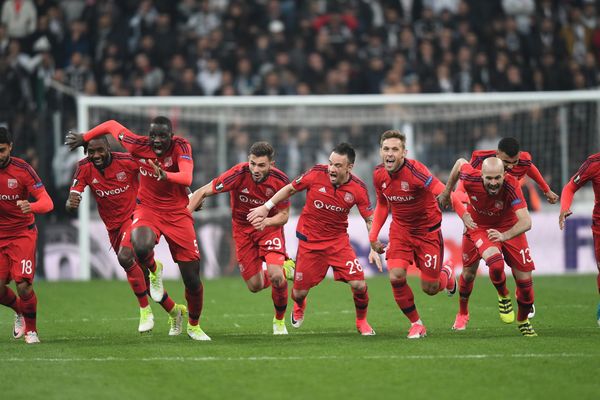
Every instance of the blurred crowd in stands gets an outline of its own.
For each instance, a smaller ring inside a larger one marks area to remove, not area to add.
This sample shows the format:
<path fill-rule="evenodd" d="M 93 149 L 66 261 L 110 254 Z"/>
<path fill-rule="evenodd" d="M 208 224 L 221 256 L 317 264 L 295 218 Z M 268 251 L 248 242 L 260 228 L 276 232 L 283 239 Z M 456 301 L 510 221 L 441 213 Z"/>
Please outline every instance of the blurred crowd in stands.
<path fill-rule="evenodd" d="M 35 164 L 41 131 L 48 132 L 53 122 L 45 112 L 61 109 L 62 126 L 76 127 L 72 95 L 49 87 L 50 80 L 60 83 L 75 92 L 102 96 L 196 96 L 445 93 L 566 90 L 597 88 L 600 51 L 599 1 L 590 0 L 188 0 L 3 0 L 1 4 L 0 35 L 0 123 L 9 126 L 16 138 L 16 152 Z M 434 161 L 450 165 L 456 154 L 448 151 L 446 132 L 433 131 L 428 147 L 441 154 Z M 504 132 L 498 132 L 499 125 L 482 126 L 473 142 L 489 140 L 483 147 L 490 148 Z M 236 148 L 244 155 L 252 135 L 230 133 L 232 161 L 237 161 Z M 300 132 L 277 132 L 279 141 L 301 140 Z M 330 143 L 321 137 L 319 132 L 318 144 Z M 50 165 L 49 157 L 42 164 Z"/>

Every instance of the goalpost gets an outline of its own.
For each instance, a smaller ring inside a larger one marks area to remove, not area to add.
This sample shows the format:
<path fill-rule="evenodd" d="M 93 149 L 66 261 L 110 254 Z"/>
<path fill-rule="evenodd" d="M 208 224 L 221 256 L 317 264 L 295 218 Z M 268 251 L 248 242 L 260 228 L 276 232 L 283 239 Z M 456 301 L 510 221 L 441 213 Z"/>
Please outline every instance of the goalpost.
<path fill-rule="evenodd" d="M 408 157 L 423 161 L 443 182 L 457 157 L 467 157 L 476 148 L 494 149 L 500 137 L 515 136 L 521 143 L 522 149 L 531 153 L 534 161 L 554 191 L 558 192 L 588 155 L 597 152 L 600 147 L 600 91 L 509 93 L 393 95 L 328 96 L 178 97 L 95 97 L 81 96 L 77 98 L 78 128 L 81 133 L 108 119 L 116 119 L 136 133 L 146 134 L 151 117 L 164 115 L 172 119 L 175 133 L 191 141 L 195 164 L 193 188 L 197 187 L 245 158 L 250 144 L 257 140 L 267 140 L 275 146 L 277 166 L 292 177 L 318 162 L 325 162 L 333 145 L 341 141 L 351 142 L 357 150 L 357 161 L 353 171 L 371 187 L 371 170 L 379 161 L 378 140 L 381 133 L 388 129 L 401 129 L 407 136 Z M 97 218 L 86 191 L 79 209 L 80 280 L 90 279 L 90 221 Z M 206 206 L 214 214 L 227 213 L 227 197 L 217 196 L 208 200 Z M 301 199 L 295 199 L 293 206 L 300 206 Z"/>

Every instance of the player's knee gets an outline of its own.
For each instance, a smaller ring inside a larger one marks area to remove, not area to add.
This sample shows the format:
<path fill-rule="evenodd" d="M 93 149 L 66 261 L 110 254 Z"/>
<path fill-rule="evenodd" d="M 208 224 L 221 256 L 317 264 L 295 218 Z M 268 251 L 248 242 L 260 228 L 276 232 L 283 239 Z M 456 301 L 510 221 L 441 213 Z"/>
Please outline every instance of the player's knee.
<path fill-rule="evenodd" d="M 135 256 L 133 250 L 128 248 L 121 248 L 117 256 L 119 264 L 122 266 L 124 270 L 126 270 L 130 269 L 133 265 L 135 261 Z"/>
<path fill-rule="evenodd" d="M 306 297 L 308 293 L 308 291 L 299 290 L 293 289 L 292 294 L 292 300 L 293 298 L 294 302 L 299 303 L 303 302 Z"/>
<path fill-rule="evenodd" d="M 469 283 L 475 280 L 476 274 L 476 269 L 475 271 L 465 267 L 461 273 L 462 277 L 463 278 L 465 282 Z"/>
<path fill-rule="evenodd" d="M 247 286 L 250 292 L 255 293 L 256 293 L 261 291 L 263 287 L 259 284 L 257 284 L 253 282 L 247 282 Z"/>
<path fill-rule="evenodd" d="M 24 297 L 28 297 L 33 289 L 31 284 L 29 282 L 25 281 L 21 281 L 16 284 L 17 292 L 19 296 L 19 297 L 23 298 Z"/>
<path fill-rule="evenodd" d="M 7 286 L 5 286 L 7 285 L 3 283 L 1 284 L 0 285 L 0 298 L 1 298 L 5 295 Z"/>
<path fill-rule="evenodd" d="M 424 282 L 422 286 L 422 291 L 428 295 L 432 296 L 438 293 L 439 291 L 439 283 L 437 282 Z"/>
<path fill-rule="evenodd" d="M 367 287 L 366 281 L 362 280 L 363 281 L 352 281 L 351 286 L 354 290 L 360 291 L 364 291 Z"/>
<path fill-rule="evenodd" d="M 269 273 L 269 279 L 274 287 L 279 287 L 283 284 L 285 280 L 282 271 L 276 271 L 278 272 Z"/>

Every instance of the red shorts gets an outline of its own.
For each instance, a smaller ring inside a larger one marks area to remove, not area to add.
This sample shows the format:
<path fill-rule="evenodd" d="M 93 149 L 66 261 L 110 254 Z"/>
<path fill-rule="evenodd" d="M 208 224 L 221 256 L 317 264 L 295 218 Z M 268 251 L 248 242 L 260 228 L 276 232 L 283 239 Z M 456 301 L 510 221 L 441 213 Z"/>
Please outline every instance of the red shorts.
<path fill-rule="evenodd" d="M 150 228 L 155 234 L 158 242 L 162 234 L 168 243 L 171 254 L 175 262 L 195 261 L 200 259 L 200 255 L 192 216 L 187 209 L 177 210 L 172 210 L 168 212 L 162 212 L 159 210 L 154 210 L 140 204 L 134 211 L 134 218 L 131 228 L 132 231 L 136 228 L 144 226 Z"/>
<path fill-rule="evenodd" d="M 115 252 L 118 254 L 120 247 L 127 247 L 132 248 L 131 239 L 131 233 L 132 219 L 127 219 L 120 228 L 112 230 L 108 230 L 108 233 L 111 246 Z"/>
<path fill-rule="evenodd" d="M 363 269 L 353 250 L 347 237 L 333 241 L 326 247 L 320 245 L 320 250 L 312 249 L 310 243 L 300 240 L 296 260 L 296 267 L 294 283 L 294 289 L 299 290 L 307 290 L 319 284 L 325 277 L 330 266 L 334 269 L 334 280 L 346 282 L 356 280 L 364 280 L 364 274 Z"/>
<path fill-rule="evenodd" d="M 421 278 L 430 281 L 437 281 L 440 273 L 444 257 L 444 244 L 441 229 L 438 229 L 431 232 L 425 231 L 416 232 L 399 226 L 395 224 L 390 228 L 390 240 L 388 248 L 386 251 L 386 260 L 400 259 L 414 264 L 421 272 Z"/>
<path fill-rule="evenodd" d="M 38 232 L 35 226 L 30 229 L 23 230 L 13 236 L 0 238 L 0 280 L 9 281 L 12 279 L 18 282 L 26 281 L 32 283 L 34 279 L 36 263 L 36 245 Z"/>
<path fill-rule="evenodd" d="M 235 242 L 237 259 L 242 277 L 246 281 L 258 273 L 262 271 L 262 264 L 268 257 L 270 262 L 277 262 L 281 261 L 279 265 L 283 265 L 286 258 L 285 243 L 283 230 L 280 226 L 276 228 L 267 228 L 262 231 L 234 231 L 233 237 Z"/>
<path fill-rule="evenodd" d="M 488 235 L 486 229 L 477 229 L 475 230 L 468 230 L 463 236 L 463 265 L 467 266 L 477 262 L 481 259 L 481 255 L 487 249 L 491 247 L 495 247 L 503 254 L 506 264 L 510 267 L 523 272 L 528 272 L 535 269 L 526 236 L 524 233 L 504 242 L 493 242 L 488 239 Z"/>

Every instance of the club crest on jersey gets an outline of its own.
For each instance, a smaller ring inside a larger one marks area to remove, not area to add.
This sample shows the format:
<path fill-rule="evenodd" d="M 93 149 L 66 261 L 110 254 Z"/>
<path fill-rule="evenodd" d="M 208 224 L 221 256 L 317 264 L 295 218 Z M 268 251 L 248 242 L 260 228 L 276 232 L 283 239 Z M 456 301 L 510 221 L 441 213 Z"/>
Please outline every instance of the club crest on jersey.
<path fill-rule="evenodd" d="M 172 158 L 169 156 L 164 159 L 164 166 L 167 167 L 171 167 L 173 164 Z"/>
<path fill-rule="evenodd" d="M 224 184 L 222 182 L 218 182 L 216 186 L 215 185 L 215 190 L 220 191 L 224 188 Z"/>
<path fill-rule="evenodd" d="M 125 172 L 123 171 L 121 171 L 116 174 L 117 181 L 125 181 L 127 178 L 127 176 Z"/>
<path fill-rule="evenodd" d="M 502 206 L 504 206 L 503 201 L 498 200 L 496 201 L 495 202 L 495 206 L 497 209 L 501 209 L 505 208 Z"/>
<path fill-rule="evenodd" d="M 401 181 L 401 190 L 406 191 L 410 190 L 409 189 L 409 183 L 405 181 Z"/>
<path fill-rule="evenodd" d="M 272 197 L 274 194 L 274 190 L 271 188 L 267 188 L 265 192 L 265 195 L 268 197 Z"/>
<path fill-rule="evenodd" d="M 13 178 L 9 179 L 8 178 L 7 184 L 9 189 L 14 189 L 18 187 L 18 183 L 16 179 L 11 179 Z"/>
<path fill-rule="evenodd" d="M 347 192 L 346 192 L 344 196 L 344 200 L 348 203 L 353 203 L 354 199 L 354 197 L 351 193 Z"/>

